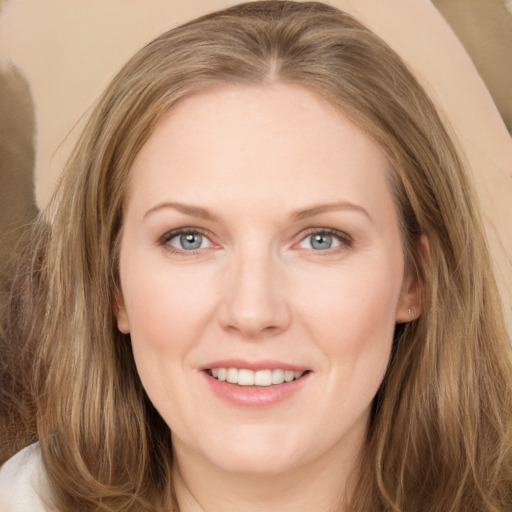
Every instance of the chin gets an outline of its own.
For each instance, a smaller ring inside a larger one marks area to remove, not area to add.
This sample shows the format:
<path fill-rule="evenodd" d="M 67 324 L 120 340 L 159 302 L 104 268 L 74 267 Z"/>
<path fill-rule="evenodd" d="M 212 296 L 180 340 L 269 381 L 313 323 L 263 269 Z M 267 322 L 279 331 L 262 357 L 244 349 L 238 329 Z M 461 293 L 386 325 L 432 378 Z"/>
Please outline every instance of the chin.
<path fill-rule="evenodd" d="M 229 473 L 259 475 L 274 475 L 286 472 L 300 465 L 304 462 L 301 448 L 300 437 L 290 436 L 288 432 L 284 432 L 280 429 L 270 428 L 245 428 L 238 425 L 236 429 L 228 430 L 221 435 L 212 435 L 210 439 L 203 438 L 201 442 L 202 446 L 199 455 L 203 458 L 208 460 L 211 465 Z"/>
<path fill-rule="evenodd" d="M 222 456 L 213 461 L 218 468 L 230 473 L 243 474 L 262 477 L 283 474 L 301 465 L 296 453 L 292 454 L 285 453 L 277 450 L 273 452 L 266 447 L 249 450 L 230 450 Z"/>

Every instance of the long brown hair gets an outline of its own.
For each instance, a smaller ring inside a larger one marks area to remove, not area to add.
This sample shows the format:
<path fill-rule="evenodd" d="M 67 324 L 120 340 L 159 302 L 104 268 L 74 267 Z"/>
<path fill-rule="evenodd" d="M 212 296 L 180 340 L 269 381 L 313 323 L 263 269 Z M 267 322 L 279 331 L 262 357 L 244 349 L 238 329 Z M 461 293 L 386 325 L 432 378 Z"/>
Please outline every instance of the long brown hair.
<path fill-rule="evenodd" d="M 270 1 L 243 4 L 203 17 L 163 34 L 136 54 L 117 75 L 95 107 L 64 172 L 53 199 L 34 227 L 25 259 L 16 276 L 3 336 L 34 360 L 22 376 L 30 384 L 37 421 L 37 432 L 56 507 L 62 510 L 177 510 L 171 483 L 172 449 L 168 427 L 151 405 L 138 379 L 128 338 L 116 330 L 113 315 L 118 278 L 119 239 L 131 163 L 159 121 L 181 98 L 221 83 L 260 84 L 277 82 L 303 85 L 343 111 L 382 147 L 393 167 L 392 183 L 401 222 L 404 251 L 409 271 L 417 273 L 422 289 L 422 313 L 419 319 L 397 329 L 394 352 L 388 373 L 376 399 L 350 511 L 512 511 L 512 375 L 509 339 L 474 194 L 455 145 L 425 92 L 394 51 L 352 17 L 325 4 Z M 422 250 L 421 238 L 428 240 L 428 251 Z"/>

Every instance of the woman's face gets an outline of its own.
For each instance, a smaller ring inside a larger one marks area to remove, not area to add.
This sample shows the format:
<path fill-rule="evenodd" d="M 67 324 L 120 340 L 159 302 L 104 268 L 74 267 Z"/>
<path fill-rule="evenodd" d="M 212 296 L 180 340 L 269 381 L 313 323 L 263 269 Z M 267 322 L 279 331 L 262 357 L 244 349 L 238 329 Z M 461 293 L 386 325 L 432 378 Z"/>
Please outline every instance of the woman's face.
<path fill-rule="evenodd" d="M 374 142 L 339 112 L 304 88 L 276 84 L 258 87 L 224 86 L 182 100 L 162 121 L 138 155 L 132 167 L 122 235 L 120 259 L 121 309 L 116 313 L 119 329 L 130 334 L 136 366 L 147 394 L 171 430 L 178 462 L 188 457 L 224 470 L 275 473 L 333 456 L 339 460 L 354 460 L 365 436 L 371 403 L 387 370 L 395 324 L 408 319 L 408 309 L 415 305 L 415 285 L 405 275 L 397 214 L 387 180 L 388 162 Z"/>

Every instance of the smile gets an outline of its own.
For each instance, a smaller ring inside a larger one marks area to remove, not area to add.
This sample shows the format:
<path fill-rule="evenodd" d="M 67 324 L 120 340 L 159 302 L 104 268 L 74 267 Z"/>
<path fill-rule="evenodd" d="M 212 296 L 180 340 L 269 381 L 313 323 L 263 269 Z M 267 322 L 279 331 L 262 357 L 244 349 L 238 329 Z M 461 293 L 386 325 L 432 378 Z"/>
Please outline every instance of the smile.
<path fill-rule="evenodd" d="M 304 375 L 305 371 L 298 371 L 279 369 L 266 369 L 254 371 L 249 369 L 240 368 L 224 368 L 213 368 L 206 371 L 211 376 L 219 381 L 242 386 L 259 386 L 266 387 L 274 385 L 278 385 L 291 382 L 300 378 Z"/>

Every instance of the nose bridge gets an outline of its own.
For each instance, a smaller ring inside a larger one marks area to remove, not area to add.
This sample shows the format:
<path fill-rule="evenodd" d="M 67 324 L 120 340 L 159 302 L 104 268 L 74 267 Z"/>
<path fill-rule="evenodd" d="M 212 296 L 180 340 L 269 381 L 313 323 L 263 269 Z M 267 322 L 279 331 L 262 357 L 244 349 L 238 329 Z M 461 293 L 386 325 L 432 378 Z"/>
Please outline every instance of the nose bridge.
<path fill-rule="evenodd" d="M 245 337 L 256 337 L 280 332 L 288 326 L 290 314 L 288 304 L 281 285 L 278 261 L 270 248 L 253 242 L 241 248 L 233 255 L 233 260 L 228 270 L 229 274 L 226 279 L 226 287 L 221 308 L 221 322 L 225 328 L 237 331 Z"/>

